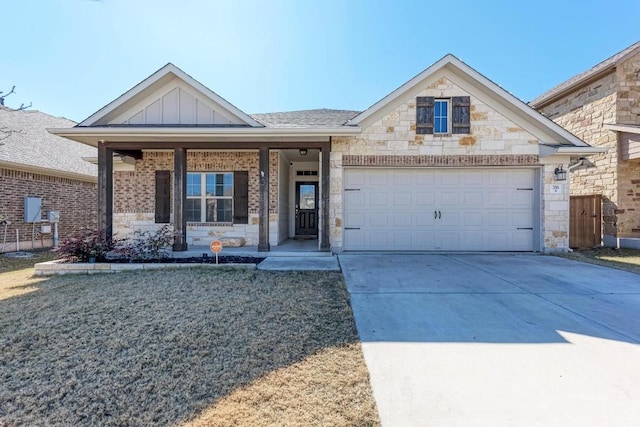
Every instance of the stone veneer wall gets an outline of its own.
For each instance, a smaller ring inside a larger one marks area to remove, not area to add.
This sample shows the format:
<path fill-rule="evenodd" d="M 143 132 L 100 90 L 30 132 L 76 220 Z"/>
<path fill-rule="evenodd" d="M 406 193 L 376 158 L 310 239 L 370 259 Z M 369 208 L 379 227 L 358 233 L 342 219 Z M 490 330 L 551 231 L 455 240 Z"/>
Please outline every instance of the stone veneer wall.
<path fill-rule="evenodd" d="M 640 158 L 631 160 L 620 160 L 618 167 L 618 237 L 627 237 L 640 238 Z M 618 82 L 617 111 L 616 123 L 640 125 L 640 53 L 631 57 L 618 66 L 616 70 L 616 77 Z"/>
<path fill-rule="evenodd" d="M 155 223 L 155 170 L 173 170 L 173 152 L 161 151 L 144 151 L 142 159 L 136 161 L 135 171 L 114 171 L 114 233 L 123 236 L 138 230 L 155 230 L 164 225 Z M 245 170 L 249 171 L 249 224 L 221 224 L 187 223 L 187 243 L 191 245 L 209 245 L 212 240 L 221 237 L 245 237 L 248 246 L 257 246 L 258 242 L 259 176 L 259 156 L 257 151 L 241 152 L 187 151 L 187 171 L 229 172 Z M 270 226 L 270 244 L 277 244 L 278 228 L 278 178 L 279 152 L 271 151 L 270 156 L 270 195 L 269 200 Z"/>
<path fill-rule="evenodd" d="M 471 133 L 451 135 L 417 135 L 415 131 L 416 125 L 416 96 L 448 97 L 469 95 L 444 75 L 421 91 L 414 94 L 391 112 L 369 126 L 358 137 L 333 137 L 332 142 L 330 172 L 330 233 L 332 248 L 336 251 L 342 250 L 343 190 L 343 167 L 351 165 L 354 158 L 362 157 L 362 165 L 389 167 L 483 167 L 491 165 L 536 167 L 541 169 L 541 185 L 543 189 L 541 208 L 543 218 L 541 234 L 545 251 L 564 251 L 568 249 L 568 189 L 560 194 L 550 194 L 550 185 L 556 164 L 543 165 L 538 161 L 539 140 L 475 97 L 471 96 Z"/>
<path fill-rule="evenodd" d="M 84 229 L 97 229 L 97 184 L 93 183 L 34 173 L 0 168 L 0 215 L 12 223 L 7 226 L 6 243 L 3 248 L 4 232 L 4 226 L 0 226 L 0 252 L 16 251 L 16 230 L 18 230 L 20 241 L 20 249 L 31 249 L 33 224 L 23 222 L 24 216 L 24 197 L 42 197 L 42 219 L 46 218 L 46 213 L 51 210 L 60 211 L 59 238 L 64 239 Z M 44 247 L 52 246 L 53 230 L 52 226 L 52 233 L 34 236 L 36 249 L 41 247 L 44 239 Z M 39 224 L 34 230 L 39 231 Z"/>
<path fill-rule="evenodd" d="M 616 245 L 615 237 L 640 237 L 640 159 L 624 161 L 620 159 L 616 132 L 604 128 L 604 124 L 622 123 L 627 124 L 640 124 L 640 79 L 638 75 L 640 68 L 640 55 L 636 55 L 617 67 L 616 71 L 608 74 L 539 109 L 539 111 L 591 145 L 606 148 L 606 153 L 587 157 L 594 166 L 575 169 L 571 175 L 571 195 L 601 194 L 603 198 L 603 226 L 604 244 L 608 246 Z"/>
<path fill-rule="evenodd" d="M 617 236 L 617 217 L 618 191 L 616 178 L 618 165 L 617 147 L 617 138 L 615 132 L 603 128 L 603 123 L 615 123 L 616 93 L 616 74 L 612 73 L 549 105 L 539 109 L 539 111 L 581 139 L 593 146 L 598 146 L 608 149 L 605 153 L 591 156 L 587 159 L 595 166 L 584 168 L 578 168 L 571 173 L 571 195 L 586 195 L 601 194 L 603 198 L 603 234 Z"/>

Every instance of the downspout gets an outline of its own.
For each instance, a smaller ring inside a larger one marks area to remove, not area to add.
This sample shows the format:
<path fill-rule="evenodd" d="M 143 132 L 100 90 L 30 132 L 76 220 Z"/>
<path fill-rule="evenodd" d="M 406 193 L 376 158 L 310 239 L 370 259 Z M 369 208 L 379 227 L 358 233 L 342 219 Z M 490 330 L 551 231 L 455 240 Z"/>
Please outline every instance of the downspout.
<path fill-rule="evenodd" d="M 579 167 L 584 165 L 584 158 L 580 158 L 578 163 L 574 164 L 576 165 L 568 166 L 567 170 L 568 172 L 572 172 L 575 169 Z"/>

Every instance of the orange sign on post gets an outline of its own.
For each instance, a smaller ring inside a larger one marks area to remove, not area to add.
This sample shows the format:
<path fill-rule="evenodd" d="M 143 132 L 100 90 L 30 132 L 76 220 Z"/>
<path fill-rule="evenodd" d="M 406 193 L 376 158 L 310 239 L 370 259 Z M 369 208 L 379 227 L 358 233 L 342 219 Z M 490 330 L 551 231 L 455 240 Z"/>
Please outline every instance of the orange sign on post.
<path fill-rule="evenodd" d="M 219 261 L 218 258 L 218 254 L 221 252 L 222 248 L 222 244 L 219 240 L 215 240 L 211 242 L 210 247 L 211 251 L 215 253 L 216 257 L 216 263 L 217 265 Z"/>
<path fill-rule="evenodd" d="M 221 252 L 222 248 L 222 244 L 219 240 L 215 240 L 211 242 L 210 247 L 211 251 L 217 254 Z"/>

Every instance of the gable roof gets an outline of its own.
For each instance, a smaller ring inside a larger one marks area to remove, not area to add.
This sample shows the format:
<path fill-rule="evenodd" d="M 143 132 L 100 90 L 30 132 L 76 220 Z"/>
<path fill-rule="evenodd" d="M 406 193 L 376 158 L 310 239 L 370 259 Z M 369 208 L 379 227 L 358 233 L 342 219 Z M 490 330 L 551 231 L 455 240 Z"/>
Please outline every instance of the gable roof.
<path fill-rule="evenodd" d="M 251 117 L 184 72 L 172 63 L 167 63 L 166 65 L 101 109 L 77 125 L 79 127 L 87 127 L 106 124 L 121 113 L 126 110 L 127 106 L 135 104 L 157 89 L 176 77 L 180 79 L 188 85 L 201 93 L 214 103 L 217 104 L 238 118 L 249 126 L 254 127 L 259 127 L 263 126 Z"/>
<path fill-rule="evenodd" d="M 581 147 L 590 147 L 589 145 L 554 122 L 536 111 L 528 105 L 451 54 L 448 54 L 441 59 L 373 105 L 349 121 L 347 125 L 357 126 L 369 123 L 392 108 L 426 81 L 445 70 L 457 79 L 457 84 L 464 83 L 466 91 L 482 99 L 491 99 L 493 108 L 500 107 L 503 112 L 509 112 L 515 114 L 519 119 L 538 131 L 552 140 L 542 142 L 551 145 L 563 145 Z"/>
<path fill-rule="evenodd" d="M 0 107 L 0 165 L 14 169 L 27 170 L 50 175 L 60 176 L 89 181 L 97 181 L 97 167 L 83 160 L 82 157 L 96 156 L 98 151 L 94 148 L 46 132 L 48 127 L 69 127 L 74 126 L 75 122 L 64 118 L 56 117 L 34 110 L 14 110 L 4 107 Z"/>
<path fill-rule="evenodd" d="M 283 112 L 270 113 L 252 114 L 252 117 L 266 126 L 272 128 L 334 128 L 344 125 L 346 122 L 360 113 L 360 111 L 324 109 L 307 110 Z"/>
<path fill-rule="evenodd" d="M 624 61 L 629 57 L 634 55 L 640 52 L 640 40 L 632 45 L 610 57 L 599 63 L 590 69 L 576 75 L 554 87 L 528 103 L 533 107 L 538 108 L 565 94 L 573 89 L 614 70 L 618 64 Z"/>

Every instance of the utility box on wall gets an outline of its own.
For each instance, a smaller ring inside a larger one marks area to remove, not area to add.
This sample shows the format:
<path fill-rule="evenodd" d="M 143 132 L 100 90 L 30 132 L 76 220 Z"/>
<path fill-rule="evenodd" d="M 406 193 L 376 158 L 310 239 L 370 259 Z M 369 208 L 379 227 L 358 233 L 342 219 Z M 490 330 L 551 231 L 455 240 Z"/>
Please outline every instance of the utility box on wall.
<path fill-rule="evenodd" d="M 25 197 L 24 208 L 24 222 L 26 223 L 41 222 L 42 199 L 39 197 Z"/>
<path fill-rule="evenodd" d="M 58 223 L 60 220 L 60 212 L 58 211 L 49 211 L 47 216 L 48 222 L 53 223 Z"/>

